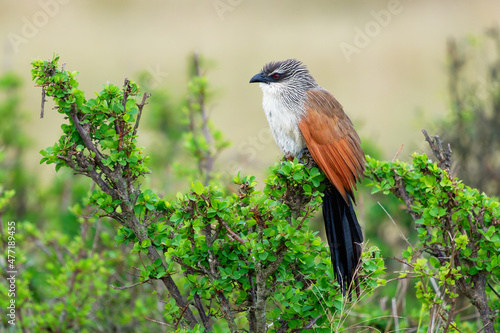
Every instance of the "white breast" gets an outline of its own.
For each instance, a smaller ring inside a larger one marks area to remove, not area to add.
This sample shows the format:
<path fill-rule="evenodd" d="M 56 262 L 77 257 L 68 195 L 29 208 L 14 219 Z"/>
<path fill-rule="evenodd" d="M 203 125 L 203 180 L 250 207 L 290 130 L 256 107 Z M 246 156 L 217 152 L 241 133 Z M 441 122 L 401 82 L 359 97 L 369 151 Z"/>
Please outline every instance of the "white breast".
<path fill-rule="evenodd" d="M 271 85 L 263 83 L 259 84 L 263 92 L 263 107 L 272 133 L 277 144 L 283 153 L 295 156 L 306 146 L 303 136 L 298 126 L 301 113 L 302 112 L 298 106 L 294 108 L 285 104 L 279 94 L 280 93 L 279 84 L 275 83 Z"/>

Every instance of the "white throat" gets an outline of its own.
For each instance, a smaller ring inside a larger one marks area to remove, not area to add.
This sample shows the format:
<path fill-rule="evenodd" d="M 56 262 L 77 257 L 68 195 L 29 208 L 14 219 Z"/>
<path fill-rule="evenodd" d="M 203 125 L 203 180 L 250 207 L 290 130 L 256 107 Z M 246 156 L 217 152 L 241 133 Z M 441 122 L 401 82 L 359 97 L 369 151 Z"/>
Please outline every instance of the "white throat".
<path fill-rule="evenodd" d="M 306 148 L 305 140 L 298 126 L 301 117 L 304 116 L 303 106 L 295 103 L 287 103 L 284 98 L 284 90 L 286 90 L 281 83 L 271 83 L 273 84 L 260 83 L 260 87 L 263 92 L 263 107 L 272 133 L 277 144 L 284 154 L 290 154 L 296 157 L 304 147 Z"/>

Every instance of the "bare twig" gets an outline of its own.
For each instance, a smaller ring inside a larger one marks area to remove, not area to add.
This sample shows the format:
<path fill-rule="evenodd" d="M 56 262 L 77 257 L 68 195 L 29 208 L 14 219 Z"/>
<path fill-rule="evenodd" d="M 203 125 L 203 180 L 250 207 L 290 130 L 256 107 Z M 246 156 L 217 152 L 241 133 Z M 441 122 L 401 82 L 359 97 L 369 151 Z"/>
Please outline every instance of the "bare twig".
<path fill-rule="evenodd" d="M 119 287 L 112 285 L 108 285 L 112 288 L 116 290 L 122 290 L 129 289 L 134 287 L 145 283 L 150 282 L 150 279 L 146 279 L 148 280 L 141 281 L 137 283 L 132 284 L 132 285 Z"/>
<path fill-rule="evenodd" d="M 302 226 L 304 222 L 308 217 L 311 210 L 311 207 L 307 207 L 307 208 L 306 212 L 304 216 L 298 225 L 297 224 L 296 230 L 299 230 Z"/>
<path fill-rule="evenodd" d="M 164 322 L 159 321 L 154 319 L 152 319 L 144 315 L 143 315 L 145 319 L 149 320 L 150 321 L 154 322 L 163 326 L 166 326 L 171 328 L 175 328 L 175 326 L 170 325 Z"/>
<path fill-rule="evenodd" d="M 189 303 L 187 303 L 183 308 L 181 313 L 177 321 L 174 326 L 175 327 L 177 327 L 180 323 L 180 322 L 182 319 L 185 313 L 189 306 Z"/>
<path fill-rule="evenodd" d="M 497 292 L 492 285 L 488 282 L 487 283 L 488 286 L 496 296 L 500 299 L 500 296 L 498 292 L 497 294 Z"/>
<path fill-rule="evenodd" d="M 377 202 L 378 204 L 390 219 L 391 221 L 394 225 L 401 237 L 414 251 L 414 248 L 406 236 L 405 236 L 392 217 L 383 206 L 380 202 Z"/>
<path fill-rule="evenodd" d="M 392 160 L 394 162 L 397 158 L 399 154 L 402 150 L 404 146 L 404 144 L 402 144 L 399 149 L 396 153 Z"/>
<path fill-rule="evenodd" d="M 43 118 L 44 116 L 44 106 L 46 101 L 45 96 L 46 98 L 46 93 L 45 88 L 46 87 L 42 86 L 42 94 L 41 105 L 41 109 L 40 118 Z"/>
<path fill-rule="evenodd" d="M 134 137 L 137 133 L 143 109 L 143 107 L 147 104 L 149 104 L 145 101 L 152 95 L 150 94 L 144 93 L 143 97 L 142 102 L 138 104 L 136 102 L 136 104 L 138 108 L 138 113 L 136 121 L 134 127 L 133 131 L 133 135 Z"/>
<path fill-rule="evenodd" d="M 424 135 L 426 140 L 429 144 L 434 156 L 438 159 L 439 163 L 438 164 L 439 167 L 445 170 L 449 173 L 451 168 L 451 154 L 452 152 L 449 144 L 447 150 L 442 147 L 442 143 L 441 139 L 437 136 L 433 136 L 431 139 L 425 129 L 421 129 Z"/>
<path fill-rule="evenodd" d="M 244 240 L 240 237 L 233 231 L 231 229 L 225 221 L 221 218 L 217 216 L 215 217 L 218 222 L 223 225 L 230 235 L 241 244 L 245 244 L 245 240 Z"/>

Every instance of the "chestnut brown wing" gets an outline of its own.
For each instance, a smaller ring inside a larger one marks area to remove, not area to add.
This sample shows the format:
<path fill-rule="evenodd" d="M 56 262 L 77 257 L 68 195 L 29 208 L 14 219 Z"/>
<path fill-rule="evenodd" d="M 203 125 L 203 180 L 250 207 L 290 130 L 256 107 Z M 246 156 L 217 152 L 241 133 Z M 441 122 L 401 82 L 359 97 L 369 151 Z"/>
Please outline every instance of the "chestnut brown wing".
<path fill-rule="evenodd" d="M 365 157 L 360 145 L 360 140 L 350 120 L 344 112 L 342 107 L 332 94 L 323 89 L 312 89 L 307 92 L 307 100 L 305 104 L 306 113 L 299 123 L 299 127 L 304 137 L 309 151 L 315 162 L 341 194 L 345 201 L 348 202 L 347 193 L 354 200 L 353 192 L 356 188 L 356 182 L 362 178 L 365 167 Z"/>

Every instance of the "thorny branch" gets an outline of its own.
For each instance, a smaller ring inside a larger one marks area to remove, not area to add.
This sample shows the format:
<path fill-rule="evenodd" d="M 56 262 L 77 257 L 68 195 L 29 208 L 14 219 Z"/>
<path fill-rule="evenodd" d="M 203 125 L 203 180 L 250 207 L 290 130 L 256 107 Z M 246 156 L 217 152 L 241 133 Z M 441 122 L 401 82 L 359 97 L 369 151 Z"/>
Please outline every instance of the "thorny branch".
<path fill-rule="evenodd" d="M 429 144 L 434 156 L 438 159 L 438 166 L 443 169 L 450 173 L 451 167 L 451 147 L 449 144 L 446 150 L 443 148 L 441 139 L 437 136 L 433 136 L 431 139 L 425 129 L 422 130 L 426 140 Z"/>
<path fill-rule="evenodd" d="M 471 282 L 466 282 L 466 277 L 462 276 L 456 280 L 456 286 L 447 286 L 454 292 L 459 292 L 467 297 L 478 310 L 480 314 L 484 327 L 482 328 L 486 332 L 493 332 L 492 311 L 488 304 L 488 300 L 485 292 L 485 288 L 487 284 L 487 275 L 483 273 L 480 273 L 470 276 Z M 453 222 L 451 218 L 443 218 L 443 230 L 447 245 L 440 246 L 437 244 L 425 244 L 423 250 L 429 253 L 436 258 L 442 263 L 447 257 L 450 262 L 450 267 L 453 268 L 461 264 L 456 253 L 451 230 Z M 422 130 L 426 140 L 429 144 L 433 154 L 438 161 L 438 166 L 449 174 L 452 165 L 451 158 L 451 149 L 449 144 L 445 149 L 439 136 L 430 137 L 425 130 Z M 391 190 L 396 196 L 403 200 L 408 210 L 414 221 L 420 220 L 423 216 L 412 209 L 415 199 L 406 189 L 406 185 L 404 180 L 394 169 L 394 176 L 395 183 Z M 436 314 L 443 319 L 445 330 L 449 327 L 457 328 L 452 322 L 454 317 L 455 299 L 451 298 L 449 301 L 450 308 L 446 310 L 445 303 L 440 304 Z M 480 238 L 480 235 L 476 229 L 478 224 L 485 230 L 483 219 L 484 213 L 484 209 L 480 209 L 478 213 L 473 216 L 469 216 L 470 232 Z M 455 208 L 454 197 L 455 193 L 448 193 L 449 199 L 447 202 L 447 214 L 453 214 Z M 427 226 L 419 224 L 418 227 L 427 229 Z M 449 316 L 445 317 L 441 311 L 447 312 Z M 375 174 L 373 175 L 376 181 L 381 182 Z"/>
<path fill-rule="evenodd" d="M 151 94 L 144 93 L 143 98 L 141 103 L 137 104 L 136 104 L 139 110 L 133 132 L 133 135 L 134 137 L 137 133 L 138 128 L 144 106 L 147 104 L 146 101 L 151 95 Z"/>
<path fill-rule="evenodd" d="M 149 238 L 145 225 L 140 222 L 134 211 L 135 202 L 140 193 L 139 186 L 135 190 L 132 185 L 134 181 L 131 176 L 123 173 L 121 168 L 111 169 L 103 163 L 103 155 L 96 147 L 92 141 L 89 131 L 82 127 L 79 117 L 83 116 L 75 103 L 72 103 L 69 114 L 72 121 L 87 149 L 93 153 L 93 157 L 85 157 L 81 151 L 76 150 L 76 147 L 69 147 L 66 156 L 58 155 L 58 158 L 63 159 L 67 164 L 71 168 L 77 173 L 85 175 L 93 180 L 101 189 L 115 200 L 121 201 L 120 207 L 123 210 L 119 213 L 115 211 L 109 215 L 123 225 L 124 223 L 133 230 L 134 233 L 141 242 Z M 191 310 L 188 306 L 189 304 L 180 292 L 179 288 L 173 280 L 171 276 L 164 276 L 161 279 L 170 294 L 175 300 L 178 306 L 186 309 L 183 313 L 184 318 L 190 327 L 194 327 L 198 322 Z M 148 258 L 154 263 L 157 259 L 161 259 L 161 264 L 166 272 L 168 268 L 158 253 L 155 247 L 151 245 L 147 249 Z M 149 96 L 145 93 L 143 100 L 141 110 Z"/>
<path fill-rule="evenodd" d="M 217 216 L 216 217 L 217 221 L 224 226 L 225 229 L 227 230 L 231 237 L 238 241 L 239 243 L 244 244 L 245 244 L 245 241 L 234 232 L 223 219 Z"/>

